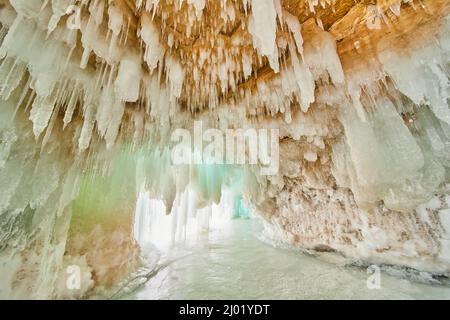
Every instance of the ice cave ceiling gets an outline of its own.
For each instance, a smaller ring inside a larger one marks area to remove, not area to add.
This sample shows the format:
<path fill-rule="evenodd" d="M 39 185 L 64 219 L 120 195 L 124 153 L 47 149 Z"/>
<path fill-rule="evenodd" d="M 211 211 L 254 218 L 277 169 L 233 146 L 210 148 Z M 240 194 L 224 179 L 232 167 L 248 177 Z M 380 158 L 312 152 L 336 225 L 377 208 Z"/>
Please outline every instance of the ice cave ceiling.
<path fill-rule="evenodd" d="M 182 195 L 188 186 L 195 191 L 195 207 L 202 208 L 219 201 L 225 185 L 244 197 L 247 207 L 265 219 L 267 231 L 275 238 L 308 249 L 337 251 L 352 259 L 405 266 L 444 275 L 450 274 L 450 111 L 449 106 L 450 2 L 446 0 L 55 0 L 0 0 L 0 297 L 74 297 L 64 287 L 65 265 L 79 264 L 84 270 L 83 286 L 75 297 L 82 297 L 117 283 L 140 265 L 139 248 L 133 237 L 133 217 L 138 191 L 143 190 L 164 201 L 168 215 L 175 207 L 179 215 L 188 215 L 190 208 Z M 170 135 L 176 128 L 192 129 L 196 120 L 211 128 L 279 128 L 280 168 L 276 175 L 260 176 L 254 166 L 213 168 L 200 165 L 173 166 L 170 161 Z"/>

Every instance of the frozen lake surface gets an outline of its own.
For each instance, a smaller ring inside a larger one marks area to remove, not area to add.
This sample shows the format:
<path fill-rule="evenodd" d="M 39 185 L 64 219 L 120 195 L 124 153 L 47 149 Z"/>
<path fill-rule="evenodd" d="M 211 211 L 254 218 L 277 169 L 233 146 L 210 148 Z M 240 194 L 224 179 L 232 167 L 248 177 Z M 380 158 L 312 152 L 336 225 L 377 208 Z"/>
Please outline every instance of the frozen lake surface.
<path fill-rule="evenodd" d="M 129 299 L 450 299 L 450 286 L 416 282 L 409 278 L 395 277 L 381 271 L 379 289 L 368 289 L 367 280 L 372 274 L 367 272 L 366 268 L 350 266 L 344 266 L 344 261 L 334 254 L 325 254 L 318 258 L 292 249 L 276 248 L 258 239 L 259 226 L 255 220 L 232 220 L 220 228 L 196 236 L 185 244 L 177 245 L 161 256 L 161 261 L 168 260 L 172 261 L 151 275 L 148 281 L 132 293 L 122 297 Z M 400 276 L 407 273 L 399 271 Z"/>

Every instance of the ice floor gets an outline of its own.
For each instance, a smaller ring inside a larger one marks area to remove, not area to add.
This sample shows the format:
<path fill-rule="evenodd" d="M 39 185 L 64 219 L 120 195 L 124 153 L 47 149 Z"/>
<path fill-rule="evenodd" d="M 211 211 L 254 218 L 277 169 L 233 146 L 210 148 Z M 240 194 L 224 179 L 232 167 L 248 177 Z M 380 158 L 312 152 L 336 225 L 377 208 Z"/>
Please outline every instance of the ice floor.
<path fill-rule="evenodd" d="M 186 244 L 179 245 L 170 250 L 172 258 L 174 254 L 177 258 L 150 278 L 146 283 L 133 293 L 124 297 L 128 299 L 430 299 L 450 299 L 450 287 L 416 282 L 404 278 L 391 276 L 383 271 L 380 276 L 380 289 L 368 289 L 367 280 L 370 275 L 365 268 L 346 266 L 333 256 L 314 257 L 291 249 L 276 248 L 258 239 L 259 224 L 255 220 L 233 220 L 220 228 L 213 230 L 208 234 L 200 235 Z"/>

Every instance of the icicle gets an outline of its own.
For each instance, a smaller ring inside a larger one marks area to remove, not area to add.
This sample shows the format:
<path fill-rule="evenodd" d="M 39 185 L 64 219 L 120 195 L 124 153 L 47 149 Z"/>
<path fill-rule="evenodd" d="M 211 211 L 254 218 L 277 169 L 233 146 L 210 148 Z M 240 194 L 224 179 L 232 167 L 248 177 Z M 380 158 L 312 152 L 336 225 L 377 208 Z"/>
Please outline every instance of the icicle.
<path fill-rule="evenodd" d="M 182 67 L 180 63 L 175 60 L 171 58 L 167 58 L 169 59 L 166 59 L 166 67 L 168 74 L 168 82 L 170 86 L 172 95 L 178 99 L 181 95 L 184 78 L 184 72 Z"/>
<path fill-rule="evenodd" d="M 95 108 L 93 104 L 89 102 L 87 103 L 86 109 L 84 113 L 84 120 L 78 142 L 78 146 L 81 151 L 85 150 L 89 147 L 92 137 L 93 130 L 95 122 Z"/>
<path fill-rule="evenodd" d="M 276 45 L 276 40 L 277 22 L 276 24 L 277 15 L 274 0 L 252 0 L 252 14 L 249 23 L 249 31 L 253 37 L 253 46 L 259 50 L 261 54 L 266 56 L 269 58 L 271 66 L 274 71 L 278 72 L 278 49 Z"/>
<path fill-rule="evenodd" d="M 118 102 L 112 105 L 112 110 L 110 110 L 111 114 L 111 119 L 106 132 L 105 139 L 108 148 L 111 148 L 114 144 L 118 134 L 120 126 L 121 126 L 123 114 L 124 114 L 125 106 L 123 102 Z"/>
<path fill-rule="evenodd" d="M 307 67 L 305 67 L 304 63 L 299 61 L 297 54 L 294 48 L 294 45 L 291 40 L 289 46 L 295 77 L 298 87 L 300 91 L 301 101 L 300 105 L 303 112 L 306 112 L 309 108 L 310 104 L 315 101 L 315 85 L 314 80 L 310 71 Z"/>
<path fill-rule="evenodd" d="M 117 77 L 115 81 L 114 90 L 116 95 L 121 101 L 128 102 L 134 102 L 139 99 L 140 85 L 142 74 L 141 64 L 139 55 L 135 54 L 130 54 L 125 57 L 121 61 Z"/>
<path fill-rule="evenodd" d="M 165 50 L 164 46 L 160 42 L 158 29 L 148 15 L 144 14 L 142 17 L 141 24 L 140 36 L 142 40 L 146 45 L 144 59 L 147 63 L 149 67 L 151 72 L 155 69 L 164 56 Z"/>
<path fill-rule="evenodd" d="M 304 56 L 303 44 L 303 40 L 301 32 L 301 26 L 296 16 L 294 16 L 287 12 L 284 13 L 285 21 L 289 29 L 292 34 L 296 44 L 299 54 L 301 54 L 302 58 L 303 59 L 304 59 L 303 54 Z"/>

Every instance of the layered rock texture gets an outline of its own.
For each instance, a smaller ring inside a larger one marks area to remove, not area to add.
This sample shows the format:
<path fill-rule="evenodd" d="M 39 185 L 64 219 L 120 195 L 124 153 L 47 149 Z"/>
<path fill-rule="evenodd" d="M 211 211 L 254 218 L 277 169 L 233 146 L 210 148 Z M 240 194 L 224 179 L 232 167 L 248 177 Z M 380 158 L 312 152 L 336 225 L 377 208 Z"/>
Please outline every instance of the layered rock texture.
<path fill-rule="evenodd" d="M 191 211 L 219 202 L 224 186 L 243 196 L 248 206 L 264 219 L 268 236 L 308 249 L 336 251 L 349 258 L 366 262 L 404 266 L 441 275 L 450 275 L 450 110 L 449 106 L 450 2 L 441 0 L 95 0 L 1 0 L 0 11 L 0 298 L 81 298 L 106 291 L 141 266 L 140 249 L 133 236 L 134 207 L 140 189 L 164 201 L 167 212 L 185 218 Z M 279 129 L 280 168 L 276 175 L 262 176 L 257 165 L 173 165 L 170 158 L 171 134 L 177 128 L 193 129 L 195 120 L 207 127 L 220 129 L 239 128 Z M 67 291 L 65 270 L 72 265 L 82 268 L 82 288 Z M 182 195 L 188 187 L 194 191 L 194 203 L 186 203 Z"/>

